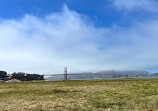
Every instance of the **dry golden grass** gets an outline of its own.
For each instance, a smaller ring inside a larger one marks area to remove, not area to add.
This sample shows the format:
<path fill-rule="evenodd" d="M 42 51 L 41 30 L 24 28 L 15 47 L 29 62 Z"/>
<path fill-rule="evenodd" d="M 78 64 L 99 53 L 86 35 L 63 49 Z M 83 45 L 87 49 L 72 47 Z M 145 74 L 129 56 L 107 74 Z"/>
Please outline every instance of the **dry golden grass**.
<path fill-rule="evenodd" d="M 120 110 L 127 111 L 158 111 L 158 79 L 120 79 L 116 80 L 98 80 L 76 81 L 69 81 L 47 82 L 32 82 L 12 83 L 0 83 L 0 111 L 116 111 Z"/>

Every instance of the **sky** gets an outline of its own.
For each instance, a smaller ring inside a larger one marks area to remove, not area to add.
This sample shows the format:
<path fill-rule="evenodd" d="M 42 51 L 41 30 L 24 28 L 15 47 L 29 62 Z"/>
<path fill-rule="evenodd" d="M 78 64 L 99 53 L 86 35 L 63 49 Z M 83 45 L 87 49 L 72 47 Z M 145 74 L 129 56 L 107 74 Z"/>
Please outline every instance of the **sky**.
<path fill-rule="evenodd" d="M 53 73 L 63 73 L 63 67 L 68 66 L 68 72 L 81 72 L 90 71 L 94 72 L 104 70 L 144 70 L 152 72 L 158 72 L 158 53 L 157 49 L 158 45 L 158 0 L 83 0 L 13 0 L 0 0 L 0 51 L 1 49 L 0 58 L 0 70 L 4 70 L 10 73 L 15 72 L 23 72 L 44 74 L 48 72 Z"/>

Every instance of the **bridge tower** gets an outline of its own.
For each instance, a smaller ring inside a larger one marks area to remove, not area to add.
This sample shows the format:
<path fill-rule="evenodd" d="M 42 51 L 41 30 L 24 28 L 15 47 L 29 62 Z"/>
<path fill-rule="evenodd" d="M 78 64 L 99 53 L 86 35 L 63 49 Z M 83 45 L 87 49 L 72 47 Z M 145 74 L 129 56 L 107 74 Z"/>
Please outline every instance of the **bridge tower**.
<path fill-rule="evenodd" d="M 67 80 L 67 67 L 65 67 L 64 70 L 64 80 Z"/>

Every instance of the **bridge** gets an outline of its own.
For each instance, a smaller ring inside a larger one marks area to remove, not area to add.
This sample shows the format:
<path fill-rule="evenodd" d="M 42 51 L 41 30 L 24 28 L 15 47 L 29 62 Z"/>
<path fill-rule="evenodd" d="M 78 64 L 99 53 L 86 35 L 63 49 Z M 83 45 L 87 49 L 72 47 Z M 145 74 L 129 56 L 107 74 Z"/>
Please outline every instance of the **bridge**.
<path fill-rule="evenodd" d="M 102 78 L 107 78 L 107 77 L 111 78 L 116 75 L 113 73 L 106 74 L 102 73 L 90 73 L 92 72 L 86 73 L 88 72 L 83 73 L 82 71 L 74 72 L 68 72 L 70 68 L 76 69 L 75 70 L 78 68 L 75 68 L 71 66 L 71 68 L 70 65 L 68 69 L 68 67 L 63 67 L 64 71 L 63 69 L 63 74 L 55 73 L 54 74 L 52 73 L 55 69 L 52 70 L 47 73 L 44 74 L 44 76 L 53 77 L 51 78 L 55 77 L 54 78 L 58 76 L 59 77 L 63 77 L 63 80 L 67 80 L 71 78 L 84 78 L 82 79 L 87 78 L 89 77 L 90 78 L 97 78 L 95 79 L 99 78 L 97 79 Z"/>

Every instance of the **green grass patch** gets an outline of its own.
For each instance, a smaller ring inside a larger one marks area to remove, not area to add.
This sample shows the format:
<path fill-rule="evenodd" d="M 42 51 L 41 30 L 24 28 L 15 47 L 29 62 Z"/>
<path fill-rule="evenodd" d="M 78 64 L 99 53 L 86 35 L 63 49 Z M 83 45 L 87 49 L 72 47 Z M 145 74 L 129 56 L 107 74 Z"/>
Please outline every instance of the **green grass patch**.
<path fill-rule="evenodd" d="M 11 83 L 0 83 L 0 111 L 22 111 L 20 110 L 27 111 L 105 111 L 103 110 L 116 111 L 120 110 L 127 111 L 135 111 L 139 110 L 150 111 L 154 111 L 158 110 L 158 79 L 117 79 L 115 80 L 87 80 L 61 81 L 33 82 Z"/>

